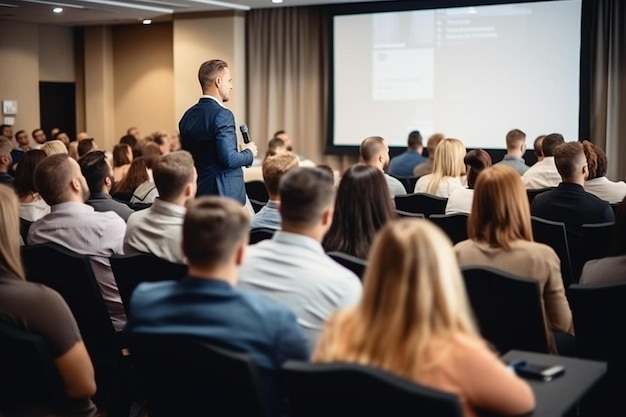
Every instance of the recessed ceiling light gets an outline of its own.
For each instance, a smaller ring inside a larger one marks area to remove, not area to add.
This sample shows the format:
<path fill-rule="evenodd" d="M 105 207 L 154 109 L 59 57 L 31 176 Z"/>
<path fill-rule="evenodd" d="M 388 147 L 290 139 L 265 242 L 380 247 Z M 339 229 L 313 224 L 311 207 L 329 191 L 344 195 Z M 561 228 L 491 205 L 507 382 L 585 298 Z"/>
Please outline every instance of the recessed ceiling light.
<path fill-rule="evenodd" d="M 272 0 L 272 3 L 279 4 L 283 2 L 283 0 Z"/>
<path fill-rule="evenodd" d="M 152 20 L 150 19 L 145 19 L 141 22 L 145 25 L 150 25 L 152 22 Z"/>
<path fill-rule="evenodd" d="M 53 12 L 58 14 L 63 12 L 63 8 L 59 7 L 55 7 L 53 10 Z"/>

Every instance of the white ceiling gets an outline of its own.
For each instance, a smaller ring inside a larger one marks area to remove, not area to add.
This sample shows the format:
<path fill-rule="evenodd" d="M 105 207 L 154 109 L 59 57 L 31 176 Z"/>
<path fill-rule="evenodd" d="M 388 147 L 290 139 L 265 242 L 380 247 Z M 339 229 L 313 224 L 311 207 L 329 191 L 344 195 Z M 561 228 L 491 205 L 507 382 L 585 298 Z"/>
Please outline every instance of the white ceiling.
<path fill-rule="evenodd" d="M 356 2 L 352 0 L 285 0 L 280 4 L 273 4 L 271 0 L 0 0 L 0 20 L 13 20 L 33 23 L 67 25 L 73 26 L 84 25 L 125 23 L 137 22 L 143 19 L 152 19 L 153 21 L 170 20 L 173 14 L 239 9 L 244 10 L 260 8 L 283 7 L 338 3 Z M 63 12 L 57 15 L 51 11 L 56 7 L 63 7 Z"/>

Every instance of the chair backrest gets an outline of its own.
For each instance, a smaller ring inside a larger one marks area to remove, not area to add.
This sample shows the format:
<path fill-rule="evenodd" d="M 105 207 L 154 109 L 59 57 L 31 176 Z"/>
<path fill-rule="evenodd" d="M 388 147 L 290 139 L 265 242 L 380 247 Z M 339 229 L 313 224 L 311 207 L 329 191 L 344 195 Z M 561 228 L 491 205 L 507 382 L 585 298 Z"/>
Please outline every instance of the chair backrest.
<path fill-rule="evenodd" d="M 424 193 L 415 193 L 411 194 L 395 196 L 394 198 L 396 209 L 399 210 L 416 213 L 421 213 L 427 216 L 434 214 L 444 214 L 447 203 L 447 198 L 444 198 Z"/>
<path fill-rule="evenodd" d="M 611 246 L 613 242 L 614 222 L 606 222 L 608 223 L 590 224 L 584 224 L 581 228 L 581 236 L 568 236 L 568 245 L 569 243 L 574 282 L 578 282 L 584 265 L 587 261 L 594 259 L 600 259 L 609 256 Z"/>
<path fill-rule="evenodd" d="M 434 214 L 429 217 L 430 222 L 431 221 L 441 228 L 451 240 L 453 244 L 463 241 L 468 239 L 467 225 L 468 219 L 468 215 L 463 213 L 456 213 L 447 215 L 443 214 Z"/>
<path fill-rule="evenodd" d="M 356 364 L 340 363 L 323 364 L 287 361 L 280 372 L 280 385 L 288 400 L 289 407 L 288 414 L 293 417 L 315 417 L 319 416 L 332 417 L 359 416 L 392 416 L 396 417 L 413 416 L 459 417 L 463 415 L 459 399 L 454 395 L 434 390 L 376 368 Z"/>
<path fill-rule="evenodd" d="M 265 202 L 256 200 L 257 199 L 249 198 L 250 203 L 255 213 L 257 213 L 267 204 L 266 200 Z"/>
<path fill-rule="evenodd" d="M 401 182 L 405 189 L 406 193 L 410 194 L 414 192 L 415 185 L 417 181 L 418 177 L 402 177 L 389 174 L 388 175 L 396 179 Z"/>
<path fill-rule="evenodd" d="M 328 257 L 329 256 L 338 263 L 349 269 L 362 279 L 364 273 L 367 266 L 367 261 L 362 259 L 342 252 L 336 251 L 332 251 L 327 253 Z"/>
<path fill-rule="evenodd" d="M 88 256 L 75 253 L 59 245 L 52 243 L 46 243 L 22 247 L 22 254 L 27 280 L 45 285 L 57 291 L 66 301 L 76 320 L 85 344 L 93 361 L 97 358 L 109 358 L 121 355 L 120 347 L 108 312 L 105 305 Z"/>
<path fill-rule="evenodd" d="M 425 218 L 424 214 L 420 213 L 414 213 L 396 209 L 395 211 L 397 215 L 397 216 L 407 218 L 418 218 L 423 219 Z"/>
<path fill-rule="evenodd" d="M 255 200 L 261 203 L 269 201 L 269 195 L 265 186 L 264 182 L 259 180 L 252 180 L 254 181 L 245 182 L 245 187 L 247 196 L 252 200 Z"/>
<path fill-rule="evenodd" d="M 503 271 L 483 266 L 470 266 L 461 268 L 468 296 L 483 337 L 493 344 L 502 354 L 512 349 L 549 353 L 548 340 L 546 330 L 539 286 L 537 281 L 514 276 Z"/>
<path fill-rule="evenodd" d="M 137 377 L 138 389 L 147 402 L 147 410 L 151 417 L 196 416 L 204 415 L 261 417 L 267 415 L 267 406 L 264 402 L 258 370 L 255 364 L 247 355 L 215 346 L 188 336 L 172 335 L 132 334 L 130 339 L 131 355 Z"/>
<path fill-rule="evenodd" d="M 572 271 L 571 257 L 565 223 L 552 221 L 533 216 L 531 218 L 533 236 L 535 241 L 548 245 L 556 252 L 561 262 L 561 273 L 565 289 L 574 282 L 574 277 Z"/>
<path fill-rule="evenodd" d="M 568 296 L 573 315 L 574 325 L 576 332 L 576 342 L 577 356 L 587 359 L 604 361 L 608 362 L 607 373 L 599 385 L 583 403 L 584 410 L 588 407 L 591 411 L 588 415 L 617 416 L 623 416 L 626 412 L 626 405 L 623 400 L 623 389 L 626 378 L 626 340 L 623 336 L 621 324 L 626 316 L 626 283 L 617 283 L 598 285 L 586 285 L 572 284 L 568 290 Z"/>
<path fill-rule="evenodd" d="M 187 265 L 181 264 L 173 263 L 150 254 L 144 253 L 132 253 L 134 254 L 116 255 L 111 256 L 110 260 L 111 266 L 126 313 L 129 314 L 130 304 L 130 300 L 133 292 L 141 282 L 153 282 L 171 280 L 179 280 L 186 276 L 187 272 Z"/>
<path fill-rule="evenodd" d="M 535 197 L 540 194 L 546 191 L 548 191 L 554 189 L 554 187 L 547 187 L 549 188 L 533 189 L 526 189 L 529 203 L 532 203 Z"/>
<path fill-rule="evenodd" d="M 30 405 L 37 405 L 48 407 L 60 406 L 66 397 L 63 390 L 63 383 L 54 364 L 54 358 L 45 339 L 40 335 L 32 333 L 5 317 L 0 317 L 0 393 L 0 411 Z"/>
<path fill-rule="evenodd" d="M 268 228 L 254 228 L 250 230 L 249 237 L 249 244 L 255 244 L 259 242 L 267 239 L 271 239 L 276 231 L 276 230 Z"/>

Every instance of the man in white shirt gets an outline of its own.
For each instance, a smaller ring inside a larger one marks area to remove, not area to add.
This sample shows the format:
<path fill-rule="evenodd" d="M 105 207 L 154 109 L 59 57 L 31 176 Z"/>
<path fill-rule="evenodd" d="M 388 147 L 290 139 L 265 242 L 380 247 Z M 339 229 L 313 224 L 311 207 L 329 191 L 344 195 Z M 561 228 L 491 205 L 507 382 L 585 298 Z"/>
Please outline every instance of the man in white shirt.
<path fill-rule="evenodd" d="M 522 177 L 523 182 L 526 188 L 533 190 L 556 187 L 561 183 L 561 177 L 557 169 L 554 158 L 554 152 L 558 145 L 565 143 L 562 135 L 557 133 L 548 134 L 543 140 L 542 145 L 542 150 L 544 155 L 544 159 L 536 163 L 526 171 Z"/>
<path fill-rule="evenodd" d="M 403 195 L 407 194 L 406 189 L 400 181 L 384 172 L 384 171 L 388 166 L 390 161 L 389 148 L 385 140 L 381 137 L 373 136 L 375 137 L 369 137 L 363 140 L 360 146 L 360 155 L 364 163 L 383 171 L 389 190 L 392 199 L 397 195 Z"/>
<path fill-rule="evenodd" d="M 282 217 L 282 229 L 274 234 L 273 238 L 251 246 L 248 250 L 239 274 L 239 287 L 255 291 L 289 307 L 295 312 L 299 324 L 307 337 L 310 346 L 313 348 L 326 320 L 337 310 L 355 305 L 361 297 L 362 287 L 359 278 L 353 273 L 330 258 L 321 246 L 321 240 L 331 225 L 334 208 L 334 181 L 330 174 L 320 168 L 295 168 L 286 173 L 280 183 L 280 213 Z"/>
<path fill-rule="evenodd" d="M 124 239 L 124 250 L 128 253 L 137 252 L 150 253 L 158 257 L 174 263 L 185 263 L 185 258 L 181 248 L 183 220 L 186 212 L 185 203 L 196 195 L 196 187 L 197 175 L 191 154 L 186 151 L 179 151 L 159 157 L 153 166 L 153 176 L 159 195 L 150 208 L 136 212 L 129 217 L 127 224 L 127 230 Z"/>

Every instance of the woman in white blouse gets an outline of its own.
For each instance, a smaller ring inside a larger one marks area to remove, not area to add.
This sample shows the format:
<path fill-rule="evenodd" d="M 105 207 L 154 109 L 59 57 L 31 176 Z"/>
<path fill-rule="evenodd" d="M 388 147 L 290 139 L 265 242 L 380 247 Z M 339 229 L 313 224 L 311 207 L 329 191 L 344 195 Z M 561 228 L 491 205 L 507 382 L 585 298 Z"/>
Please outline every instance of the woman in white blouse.
<path fill-rule="evenodd" d="M 50 212 L 50 207 L 43 199 L 35 189 L 33 178 L 35 169 L 40 162 L 48 155 L 42 150 L 33 149 L 26 152 L 21 159 L 18 165 L 13 186 L 19 200 L 19 217 L 32 223 Z"/>
<path fill-rule="evenodd" d="M 448 198 L 451 192 L 458 188 L 465 188 L 462 181 L 462 177 L 465 173 L 465 168 L 464 159 L 466 152 L 463 142 L 457 139 L 447 138 L 440 143 L 435 150 L 433 165 L 433 172 L 420 178 L 417 182 L 415 187 L 414 192 L 426 193 L 440 197 Z"/>
<path fill-rule="evenodd" d="M 584 185 L 585 190 L 603 200 L 607 201 L 611 204 L 617 204 L 621 202 L 626 195 L 626 185 L 623 181 L 615 182 L 610 181 L 606 176 L 607 168 L 607 157 L 603 150 L 585 139 L 583 142 L 584 151 L 586 156 L 589 169 L 589 175 Z"/>

